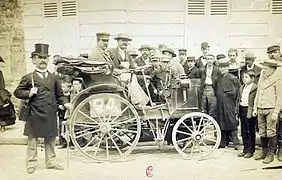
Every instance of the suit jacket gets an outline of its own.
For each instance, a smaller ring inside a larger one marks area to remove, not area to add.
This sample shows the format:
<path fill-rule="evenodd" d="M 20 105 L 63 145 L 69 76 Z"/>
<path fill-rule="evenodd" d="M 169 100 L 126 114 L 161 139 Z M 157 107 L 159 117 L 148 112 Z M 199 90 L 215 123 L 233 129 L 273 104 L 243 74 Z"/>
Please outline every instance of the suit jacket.
<path fill-rule="evenodd" d="M 184 68 L 185 74 L 186 74 L 188 78 L 192 79 L 199 78 L 199 69 L 195 66 L 191 69 L 190 70 L 187 64 L 185 65 L 184 63 Z"/>
<path fill-rule="evenodd" d="M 254 83 L 258 84 L 258 82 L 260 77 L 261 69 L 263 69 L 258 66 L 256 65 L 255 64 L 252 70 L 255 72 L 255 79 Z M 243 80 L 242 82 L 243 78 L 244 72 L 247 71 L 247 67 L 246 65 L 242 67 L 240 73 L 240 83 L 243 84 Z"/>
<path fill-rule="evenodd" d="M 199 70 L 199 77 L 201 78 L 200 93 L 200 98 L 203 93 L 204 87 L 205 86 L 206 74 L 207 70 L 207 66 L 204 67 Z M 212 75 L 211 74 L 212 81 L 214 92 L 216 92 L 216 82 L 218 77 L 221 73 L 219 69 L 220 68 L 218 68 L 215 66 L 213 66 Z"/>
<path fill-rule="evenodd" d="M 251 118 L 252 117 L 252 113 L 254 105 L 254 101 L 256 96 L 257 90 L 257 85 L 254 83 L 250 91 L 248 99 L 248 107 L 247 114 L 247 118 Z M 241 101 L 243 89 L 246 86 L 244 85 L 243 84 L 240 88 L 239 95 L 240 101 Z"/>
<path fill-rule="evenodd" d="M 257 92 L 254 104 L 254 109 L 260 108 L 264 109 L 265 108 L 273 108 L 274 110 L 274 112 L 279 113 L 282 108 L 282 95 L 281 97 L 282 91 L 282 77 L 275 74 L 272 75 L 264 79 L 262 78 L 260 78 L 258 85 Z"/>
<path fill-rule="evenodd" d="M 95 47 L 91 52 L 89 58 L 89 59 L 98 61 L 102 61 L 111 62 L 111 60 L 108 54 L 98 47 Z"/>
<path fill-rule="evenodd" d="M 133 62 L 132 58 L 130 57 L 128 53 L 125 53 L 125 59 L 123 60 L 119 53 L 118 47 L 110 50 L 109 51 L 109 55 L 113 63 L 114 68 L 119 69 L 125 69 L 121 66 L 121 62 L 129 62 L 130 66 L 129 64 L 129 68 L 133 68 L 134 65 Z"/>
<path fill-rule="evenodd" d="M 44 80 L 35 72 L 27 74 L 23 77 L 14 92 L 15 96 L 20 99 L 29 99 L 29 95 L 32 85 L 31 74 L 33 74 L 34 86 L 38 88 L 38 92 L 30 98 L 30 108 L 31 108 L 26 124 L 25 123 L 24 135 L 42 138 L 48 138 L 52 137 L 52 138 L 56 137 L 58 133 L 57 128 L 57 104 L 63 104 L 67 103 L 67 99 L 64 98 L 60 83 L 56 75 L 48 73 L 48 77 Z"/>

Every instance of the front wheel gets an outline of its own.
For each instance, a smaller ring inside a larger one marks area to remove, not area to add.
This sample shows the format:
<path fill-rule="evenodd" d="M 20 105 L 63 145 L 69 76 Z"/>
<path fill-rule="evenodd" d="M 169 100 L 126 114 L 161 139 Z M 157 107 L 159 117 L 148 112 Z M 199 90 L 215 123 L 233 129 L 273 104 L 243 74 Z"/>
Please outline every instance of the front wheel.
<path fill-rule="evenodd" d="M 218 147 L 220 143 L 221 137 L 221 133 L 220 128 L 217 122 L 210 116 L 206 114 L 198 112 L 194 112 L 187 114 L 180 118 L 176 123 L 173 129 L 172 138 L 173 144 L 178 153 L 182 155 L 186 159 L 202 159 L 208 156 L 214 152 Z"/>

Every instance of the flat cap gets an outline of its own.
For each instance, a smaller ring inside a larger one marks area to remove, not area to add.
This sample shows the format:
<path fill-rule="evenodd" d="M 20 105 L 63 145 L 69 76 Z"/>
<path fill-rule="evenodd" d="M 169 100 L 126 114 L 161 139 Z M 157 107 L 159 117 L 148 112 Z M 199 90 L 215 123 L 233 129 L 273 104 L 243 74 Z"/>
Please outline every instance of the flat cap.
<path fill-rule="evenodd" d="M 178 49 L 178 52 L 181 53 L 186 53 L 188 51 L 185 49 Z"/>
<path fill-rule="evenodd" d="M 187 61 L 195 61 L 197 59 L 193 56 L 188 56 L 187 59 Z"/>
<path fill-rule="evenodd" d="M 128 34 L 124 33 L 118 33 L 116 37 L 114 38 L 115 40 L 124 39 L 129 41 L 133 41 L 132 40 L 129 36 Z"/>
<path fill-rule="evenodd" d="M 110 35 L 109 33 L 105 32 L 98 32 L 97 34 L 96 32 L 96 37 L 100 39 L 109 39 Z"/>
<path fill-rule="evenodd" d="M 226 67 L 229 66 L 230 63 L 228 59 L 227 58 L 224 58 L 220 59 L 217 61 L 218 65 L 222 67 Z"/>
<path fill-rule="evenodd" d="M 217 60 L 221 59 L 226 58 L 226 55 L 222 54 L 218 54 L 216 57 Z"/>
<path fill-rule="evenodd" d="M 208 49 L 206 48 L 210 47 L 208 43 L 206 42 L 202 42 L 201 45 L 201 49 Z"/>
<path fill-rule="evenodd" d="M 172 54 L 172 57 L 176 57 L 176 54 L 175 54 L 173 49 L 169 48 L 167 48 L 161 51 L 163 52 L 161 53 L 168 52 Z"/>
<path fill-rule="evenodd" d="M 278 64 L 277 61 L 270 59 L 266 60 L 264 62 L 260 63 L 260 64 L 264 66 L 274 67 L 278 67 L 282 66 Z"/>
<path fill-rule="evenodd" d="M 280 46 L 278 45 L 273 45 L 267 48 L 267 53 L 274 52 L 272 51 L 280 50 Z"/>

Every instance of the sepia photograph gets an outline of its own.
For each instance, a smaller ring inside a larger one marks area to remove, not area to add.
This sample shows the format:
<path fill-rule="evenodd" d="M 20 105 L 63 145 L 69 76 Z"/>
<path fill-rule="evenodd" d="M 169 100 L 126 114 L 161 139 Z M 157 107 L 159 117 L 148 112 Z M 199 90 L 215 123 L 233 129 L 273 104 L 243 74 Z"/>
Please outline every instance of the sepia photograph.
<path fill-rule="evenodd" d="M 236 180 L 240 179 L 253 180 L 279 180 L 282 176 L 282 6 L 282 0 L 0 0 L 0 180 L 151 180 Z"/>

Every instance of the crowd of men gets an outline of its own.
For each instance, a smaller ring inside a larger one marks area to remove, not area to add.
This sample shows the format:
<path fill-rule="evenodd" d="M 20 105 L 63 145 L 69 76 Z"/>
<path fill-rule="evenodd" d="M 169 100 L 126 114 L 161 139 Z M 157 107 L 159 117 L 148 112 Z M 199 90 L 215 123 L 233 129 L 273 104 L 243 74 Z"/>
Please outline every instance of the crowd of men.
<path fill-rule="evenodd" d="M 200 79 L 200 108 L 202 112 L 208 114 L 216 120 L 220 126 L 222 135 L 220 148 L 226 147 L 231 140 L 237 151 L 239 143 L 237 129 L 240 121 L 244 149 L 237 156 L 247 158 L 253 157 L 257 160 L 261 160 L 265 163 L 271 163 L 274 159 L 274 154 L 278 149 L 278 160 L 282 161 L 282 124 L 280 114 L 282 107 L 282 81 L 281 72 L 282 56 L 278 45 L 267 47 L 268 59 L 261 63 L 263 69 L 254 63 L 256 58 L 252 52 L 247 52 L 244 57 L 245 65 L 241 67 L 238 58 L 238 53 L 236 49 L 229 49 L 227 56 L 223 54 L 214 55 L 210 53 L 210 46 L 206 41 L 201 44 L 202 57 L 197 58 L 193 56 L 187 56 L 186 49 L 179 49 L 178 59 L 174 50 L 162 44 L 157 48 L 153 48 L 148 45 L 142 45 L 139 49 L 141 57 L 134 51 L 128 50 L 128 43 L 133 40 L 126 34 L 120 33 L 114 38 L 117 42 L 117 48 L 108 49 L 110 33 L 97 33 L 97 44 L 88 57 L 82 55 L 90 60 L 105 61 L 113 66 L 113 76 L 127 86 L 131 102 L 138 108 L 145 108 L 151 100 L 155 103 L 164 102 L 165 88 L 169 87 L 170 79 L 179 79 L 183 78 Z M 57 76 L 47 71 L 49 59 L 48 49 L 50 45 L 44 44 L 35 44 L 35 50 L 31 54 L 31 59 L 37 70 L 24 76 L 13 93 L 17 98 L 29 101 L 30 109 L 25 126 L 24 135 L 28 136 L 27 159 L 27 173 L 34 173 L 37 165 L 37 138 L 44 138 L 46 163 L 47 168 L 59 170 L 63 169 L 56 160 L 55 148 L 55 138 L 58 134 L 57 127 L 57 111 L 63 111 L 59 121 L 64 121 L 64 111 L 73 107 L 69 102 L 69 92 L 70 86 L 65 78 L 62 83 Z M 256 128 L 259 132 L 262 150 L 255 154 Z M 93 80 L 104 83 L 112 80 L 109 76 L 95 75 Z M 72 85 L 78 92 L 83 86 L 76 80 L 72 80 Z M 137 69 L 144 66 L 144 71 L 136 72 L 133 76 L 128 69 Z M 60 143 L 66 148 L 66 143 L 61 136 Z"/>

